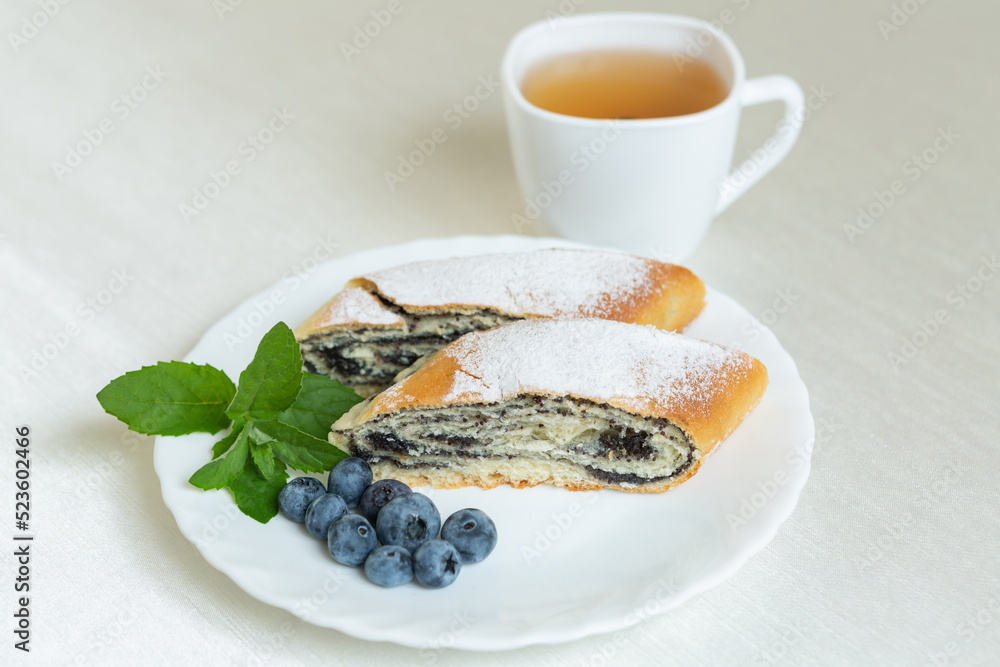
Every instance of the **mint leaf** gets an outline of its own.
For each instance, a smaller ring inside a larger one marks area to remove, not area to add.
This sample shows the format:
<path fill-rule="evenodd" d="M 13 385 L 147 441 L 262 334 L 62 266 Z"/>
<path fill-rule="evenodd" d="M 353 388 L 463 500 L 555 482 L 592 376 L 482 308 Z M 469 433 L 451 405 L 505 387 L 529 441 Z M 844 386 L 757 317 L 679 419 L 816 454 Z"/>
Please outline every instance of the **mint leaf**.
<path fill-rule="evenodd" d="M 326 439 L 332 424 L 353 406 L 363 400 L 353 390 L 326 376 L 303 372 L 301 391 L 291 407 L 277 415 L 277 419 L 317 438 Z"/>
<path fill-rule="evenodd" d="M 234 385 L 224 372 L 211 366 L 172 361 L 160 363 L 127 373 L 113 380 L 96 395 L 104 410 L 122 421 L 133 431 L 146 434 L 175 436 L 198 432 L 215 433 L 229 426 L 230 420 L 226 415 L 226 409 L 237 393 Z"/>
<path fill-rule="evenodd" d="M 235 442 L 238 436 L 244 427 L 243 424 L 234 424 L 232 431 L 226 436 L 219 440 L 212 448 L 213 459 L 217 459 L 228 451 Z"/>
<path fill-rule="evenodd" d="M 242 471 L 229 486 L 238 507 L 243 513 L 261 523 L 266 523 L 278 513 L 278 495 L 286 482 L 288 475 L 283 466 L 279 466 L 271 476 L 264 476 L 251 461 L 247 460 Z"/>
<path fill-rule="evenodd" d="M 192 485 L 206 490 L 213 489 L 220 489 L 232 483 L 244 468 L 247 461 L 250 443 L 248 431 L 244 428 L 239 432 L 234 446 L 225 457 L 213 460 L 195 472 L 189 481 Z"/>
<path fill-rule="evenodd" d="M 346 457 L 346 453 L 329 443 L 276 420 L 256 421 L 254 427 L 275 440 L 268 443 L 276 456 L 291 467 L 308 472 L 323 472 L 329 470 L 340 460 Z"/>
<path fill-rule="evenodd" d="M 244 416 L 269 419 L 292 405 L 300 391 L 302 380 L 302 362 L 300 349 L 290 328 L 284 322 L 278 322 L 262 339 L 251 362 L 239 376 L 239 387 L 226 412 L 233 421 Z"/>
<path fill-rule="evenodd" d="M 253 461 L 264 477 L 272 477 L 275 469 L 274 454 L 270 444 L 266 442 L 259 444 L 255 444 L 251 446 L 250 453 Z"/>

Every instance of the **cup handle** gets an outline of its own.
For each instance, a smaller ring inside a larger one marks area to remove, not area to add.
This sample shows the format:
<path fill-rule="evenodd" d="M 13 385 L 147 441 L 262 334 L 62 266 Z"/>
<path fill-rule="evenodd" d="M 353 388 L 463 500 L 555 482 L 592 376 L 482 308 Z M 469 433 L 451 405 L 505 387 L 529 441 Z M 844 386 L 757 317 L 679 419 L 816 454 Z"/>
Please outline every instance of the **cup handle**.
<path fill-rule="evenodd" d="M 799 85 L 792 79 L 783 75 L 771 75 L 745 80 L 740 101 L 743 107 L 781 100 L 785 106 L 785 113 L 779 127 L 754 154 L 754 158 L 747 159 L 720 184 L 720 194 L 716 209 L 716 215 L 720 214 L 778 164 L 789 152 L 798 138 L 804 115 L 804 94 Z M 763 151 L 764 157 L 758 161 L 756 154 Z"/>

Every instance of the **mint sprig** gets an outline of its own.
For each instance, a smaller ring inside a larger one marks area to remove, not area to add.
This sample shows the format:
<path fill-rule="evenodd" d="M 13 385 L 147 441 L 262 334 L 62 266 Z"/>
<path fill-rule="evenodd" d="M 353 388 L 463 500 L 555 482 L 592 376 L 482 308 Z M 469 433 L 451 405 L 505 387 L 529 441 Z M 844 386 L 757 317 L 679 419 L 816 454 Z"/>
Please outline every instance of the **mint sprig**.
<path fill-rule="evenodd" d="M 325 440 L 331 424 L 362 398 L 331 378 L 302 372 L 301 352 L 290 328 L 280 321 L 263 337 L 250 364 L 240 375 L 238 388 L 222 371 L 209 366 L 182 362 L 162 362 L 118 377 L 96 395 L 104 410 L 121 420 L 133 431 L 157 435 L 182 435 L 198 432 L 215 433 L 232 425 L 231 431 L 212 446 L 212 460 L 194 473 L 188 482 L 205 490 L 229 488 L 240 510 L 263 524 L 278 513 L 277 497 L 288 477 L 287 466 L 307 472 L 325 472 L 347 455 Z"/>

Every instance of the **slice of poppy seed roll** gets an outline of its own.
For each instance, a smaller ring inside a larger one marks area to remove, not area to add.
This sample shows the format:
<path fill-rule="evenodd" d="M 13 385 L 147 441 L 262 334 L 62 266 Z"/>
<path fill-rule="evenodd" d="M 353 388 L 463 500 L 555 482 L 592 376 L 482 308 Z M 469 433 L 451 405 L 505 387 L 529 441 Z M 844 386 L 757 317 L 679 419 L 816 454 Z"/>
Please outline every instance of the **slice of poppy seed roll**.
<path fill-rule="evenodd" d="M 436 351 L 466 333 L 485 330 L 522 319 L 546 317 L 590 317 L 650 325 L 667 330 L 680 330 L 704 308 L 705 286 L 699 278 L 683 267 L 613 251 L 566 249 L 551 249 L 528 252 L 496 254 L 417 262 L 368 273 L 353 280 L 294 331 L 302 349 L 305 370 L 330 376 L 367 397 L 391 385 L 395 376 L 423 356 Z"/>
<path fill-rule="evenodd" d="M 512 486 L 525 487 L 547 482 L 574 490 L 610 488 L 640 492 L 661 492 L 691 477 L 714 447 L 732 432 L 763 396 L 768 382 L 765 365 L 745 353 L 655 328 L 595 319 L 536 319 L 520 321 L 484 332 L 469 333 L 433 355 L 397 384 L 357 405 L 333 425 L 329 440 L 350 454 L 368 460 L 377 478 L 394 478 L 411 485 L 431 485 L 439 488 Z"/>

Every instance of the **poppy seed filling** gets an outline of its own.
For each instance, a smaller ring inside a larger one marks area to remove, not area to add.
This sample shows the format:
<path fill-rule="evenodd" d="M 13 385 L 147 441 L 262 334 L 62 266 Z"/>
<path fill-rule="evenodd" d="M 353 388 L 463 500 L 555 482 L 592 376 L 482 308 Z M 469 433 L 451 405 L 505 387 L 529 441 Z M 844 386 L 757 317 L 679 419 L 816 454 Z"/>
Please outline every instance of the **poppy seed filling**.
<path fill-rule="evenodd" d="M 425 468 L 461 470 L 482 463 L 492 464 L 537 462 L 571 467 L 583 476 L 596 482 L 630 488 L 663 481 L 681 474 L 693 465 L 700 455 L 682 431 L 667 419 L 633 415 L 607 404 L 572 397 L 556 398 L 533 396 L 521 396 L 498 403 L 405 410 L 375 418 L 345 433 L 349 452 L 374 464 L 388 464 L 404 470 Z"/>
<path fill-rule="evenodd" d="M 423 314 L 412 313 L 374 294 L 384 306 L 405 320 L 402 326 L 382 327 L 361 326 L 313 335 L 300 341 L 305 371 L 328 376 L 347 386 L 355 388 L 363 396 L 371 395 L 388 387 L 399 373 L 408 368 L 421 357 L 439 350 L 466 333 L 488 329 L 520 319 L 487 309 Z"/>

